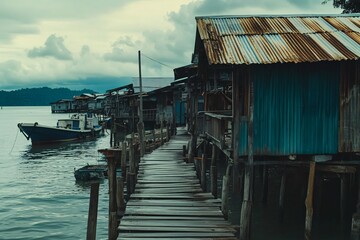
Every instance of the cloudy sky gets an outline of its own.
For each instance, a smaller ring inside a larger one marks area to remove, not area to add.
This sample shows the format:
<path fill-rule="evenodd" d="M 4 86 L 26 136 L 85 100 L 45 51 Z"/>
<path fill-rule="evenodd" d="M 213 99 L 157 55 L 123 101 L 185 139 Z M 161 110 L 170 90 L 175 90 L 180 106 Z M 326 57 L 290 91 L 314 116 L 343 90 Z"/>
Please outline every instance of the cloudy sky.
<path fill-rule="evenodd" d="M 195 29 L 195 16 L 215 15 L 304 14 L 328 14 L 341 13 L 340 9 L 334 9 L 331 4 L 321 5 L 322 0 L 108 0 L 104 1 L 94 0 L 0 0 L 0 90 L 11 90 L 20 88 L 45 86 L 54 87 L 67 87 L 73 89 L 81 89 L 85 87 L 100 91 L 125 84 L 129 77 L 138 77 L 138 50 L 142 51 L 142 76 L 147 77 L 173 77 L 173 68 L 189 64 L 194 47 Z"/>

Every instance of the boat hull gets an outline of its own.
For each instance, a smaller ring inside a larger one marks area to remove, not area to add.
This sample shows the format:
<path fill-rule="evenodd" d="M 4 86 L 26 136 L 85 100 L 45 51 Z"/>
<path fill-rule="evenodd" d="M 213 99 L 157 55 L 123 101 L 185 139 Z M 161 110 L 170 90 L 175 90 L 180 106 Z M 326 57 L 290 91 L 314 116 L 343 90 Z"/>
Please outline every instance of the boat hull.
<path fill-rule="evenodd" d="M 42 125 L 35 123 L 19 123 L 18 126 L 21 132 L 23 132 L 26 137 L 31 140 L 33 145 L 44 144 L 59 142 L 71 141 L 76 140 L 99 136 L 101 130 L 101 126 L 96 127 L 92 129 L 80 130 L 69 129 L 53 127 Z"/>

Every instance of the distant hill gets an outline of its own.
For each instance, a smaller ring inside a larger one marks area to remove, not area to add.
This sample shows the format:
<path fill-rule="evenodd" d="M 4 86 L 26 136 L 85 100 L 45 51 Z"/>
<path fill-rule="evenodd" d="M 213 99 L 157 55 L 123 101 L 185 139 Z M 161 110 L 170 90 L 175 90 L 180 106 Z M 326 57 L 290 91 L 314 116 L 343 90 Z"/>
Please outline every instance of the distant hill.
<path fill-rule="evenodd" d="M 48 106 L 52 102 L 62 99 L 71 99 L 75 96 L 81 95 L 83 93 L 94 93 L 94 91 L 89 89 L 77 90 L 72 90 L 65 88 L 56 88 L 54 89 L 46 87 L 40 88 L 28 88 L 11 91 L 0 91 L 0 106 Z"/>

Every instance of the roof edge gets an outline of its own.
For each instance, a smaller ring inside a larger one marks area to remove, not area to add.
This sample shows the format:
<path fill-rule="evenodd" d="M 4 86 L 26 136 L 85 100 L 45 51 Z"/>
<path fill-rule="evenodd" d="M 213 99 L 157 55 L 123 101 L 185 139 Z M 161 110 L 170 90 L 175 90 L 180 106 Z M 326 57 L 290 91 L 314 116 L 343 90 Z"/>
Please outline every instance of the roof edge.
<path fill-rule="evenodd" d="M 251 18 L 249 17 L 258 18 L 279 18 L 306 17 L 360 17 L 360 13 L 353 13 L 349 14 L 293 14 L 273 15 L 266 15 L 268 14 L 261 15 L 263 14 L 255 15 L 217 15 L 199 16 L 195 16 L 195 19 L 212 18 Z"/>

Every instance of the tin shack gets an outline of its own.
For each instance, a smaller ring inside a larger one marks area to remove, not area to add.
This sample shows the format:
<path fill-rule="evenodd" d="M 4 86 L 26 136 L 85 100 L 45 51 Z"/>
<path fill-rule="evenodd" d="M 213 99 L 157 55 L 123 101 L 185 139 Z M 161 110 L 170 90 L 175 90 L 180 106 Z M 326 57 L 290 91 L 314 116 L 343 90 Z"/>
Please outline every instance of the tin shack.
<path fill-rule="evenodd" d="M 196 38 L 192 63 L 197 65 L 197 74 L 188 79 L 196 86 L 196 96 L 204 96 L 204 134 L 207 140 L 211 142 L 227 155 L 233 164 L 234 188 L 241 187 L 244 193 L 241 209 L 240 226 L 240 239 L 249 239 L 252 206 L 254 166 L 277 164 L 302 166 L 308 173 L 306 202 L 305 238 L 310 238 L 312 222 L 314 182 L 315 171 L 332 171 L 341 175 L 354 174 L 359 163 L 360 137 L 360 14 L 351 15 L 297 16 L 226 16 L 196 17 Z M 345 187 L 345 179 L 340 185 Z"/>

